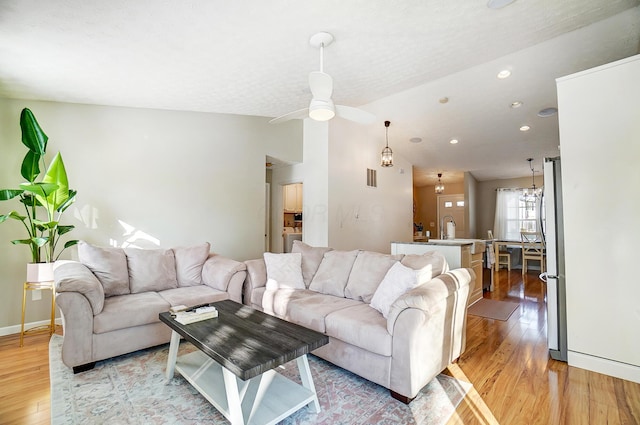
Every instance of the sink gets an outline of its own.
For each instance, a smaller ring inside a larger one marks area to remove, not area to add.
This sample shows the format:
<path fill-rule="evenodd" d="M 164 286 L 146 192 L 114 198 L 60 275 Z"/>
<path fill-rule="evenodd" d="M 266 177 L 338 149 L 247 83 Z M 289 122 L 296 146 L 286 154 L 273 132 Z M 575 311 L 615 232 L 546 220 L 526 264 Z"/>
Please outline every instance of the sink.
<path fill-rule="evenodd" d="M 429 239 L 429 242 L 433 242 L 437 244 L 444 245 L 457 245 L 461 243 L 471 243 L 471 254 L 481 253 L 485 251 L 486 245 L 485 240 L 475 239 L 461 239 L 455 238 L 457 239 Z"/>

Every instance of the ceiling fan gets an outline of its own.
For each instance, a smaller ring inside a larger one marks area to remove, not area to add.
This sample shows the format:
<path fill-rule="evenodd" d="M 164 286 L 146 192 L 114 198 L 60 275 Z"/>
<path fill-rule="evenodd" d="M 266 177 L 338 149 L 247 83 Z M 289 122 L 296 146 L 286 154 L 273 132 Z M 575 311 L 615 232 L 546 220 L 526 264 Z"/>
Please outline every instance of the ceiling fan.
<path fill-rule="evenodd" d="M 308 108 L 297 110 L 273 119 L 269 123 L 275 124 L 294 119 L 302 119 L 308 117 L 318 121 L 326 121 L 336 116 L 352 121 L 364 124 L 372 123 L 375 119 L 374 115 L 363 110 L 352 107 L 340 105 L 334 105 L 331 97 L 333 89 L 333 81 L 332 77 L 323 71 L 323 49 L 332 43 L 334 39 L 332 35 L 326 32 L 321 32 L 312 36 L 310 40 L 310 45 L 320 49 L 320 71 L 314 71 L 309 74 L 309 84 L 312 95 L 312 98 Z"/>

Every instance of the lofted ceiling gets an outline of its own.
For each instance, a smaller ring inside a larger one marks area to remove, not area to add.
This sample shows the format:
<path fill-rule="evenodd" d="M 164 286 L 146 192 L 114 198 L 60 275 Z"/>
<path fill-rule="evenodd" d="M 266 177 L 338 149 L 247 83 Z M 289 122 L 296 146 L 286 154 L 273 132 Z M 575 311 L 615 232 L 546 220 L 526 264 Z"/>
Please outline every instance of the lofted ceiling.
<path fill-rule="evenodd" d="M 307 106 L 311 96 L 307 80 L 309 72 L 319 68 L 318 50 L 309 45 L 309 37 L 320 30 L 332 33 L 336 41 L 325 49 L 324 70 L 334 78 L 333 100 L 338 104 L 361 107 L 377 115 L 376 123 L 361 128 L 381 150 L 384 146 L 384 120 L 390 120 L 389 146 L 414 165 L 414 180 L 417 185 L 433 184 L 441 172 L 444 182 L 458 180 L 466 170 L 480 181 L 532 175 L 526 158 L 532 157 L 539 172 L 544 156 L 559 156 L 558 115 L 538 117 L 538 110 L 557 106 L 555 78 L 637 54 L 640 46 L 640 0 L 519 0 L 499 9 L 488 9 L 486 0 L 311 1 L 131 0 L 0 0 L 0 97 L 274 117 Z M 511 70 L 511 77 L 499 80 L 496 76 L 503 69 Z M 518 109 L 509 107 L 515 100 L 523 103 Z M 526 133 L 518 130 L 523 124 L 531 127 Z"/>

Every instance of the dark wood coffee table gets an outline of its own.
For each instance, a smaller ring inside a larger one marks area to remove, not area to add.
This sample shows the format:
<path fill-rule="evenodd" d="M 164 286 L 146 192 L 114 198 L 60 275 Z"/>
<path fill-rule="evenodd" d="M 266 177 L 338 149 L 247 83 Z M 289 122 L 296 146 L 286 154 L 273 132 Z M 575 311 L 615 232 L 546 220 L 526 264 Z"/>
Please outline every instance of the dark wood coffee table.
<path fill-rule="evenodd" d="M 320 408 L 307 358 L 309 352 L 328 343 L 328 337 L 320 333 L 266 314 L 235 302 L 228 300 L 213 303 L 219 313 L 217 318 L 185 325 L 178 323 L 168 312 L 159 314 L 160 320 L 169 326 L 172 331 L 166 374 L 168 380 L 172 378 L 176 370 L 227 418 L 233 424 L 275 424 L 306 405 L 315 412 L 319 412 Z M 275 368 L 296 358 L 302 385 L 292 381 L 276 372 Z M 181 336 L 199 349 L 178 359 L 177 354 Z"/>

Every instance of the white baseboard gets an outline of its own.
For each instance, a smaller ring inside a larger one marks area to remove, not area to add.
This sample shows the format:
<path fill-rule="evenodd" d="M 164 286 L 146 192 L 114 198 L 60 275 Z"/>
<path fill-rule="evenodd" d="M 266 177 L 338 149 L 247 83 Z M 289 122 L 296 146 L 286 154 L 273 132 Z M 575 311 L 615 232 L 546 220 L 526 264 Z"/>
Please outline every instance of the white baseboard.
<path fill-rule="evenodd" d="M 19 334 L 21 330 L 21 326 L 19 323 L 18 325 L 8 326 L 0 329 L 0 336 L 4 336 L 14 334 Z M 25 323 L 25 329 L 28 329 L 39 326 L 45 326 L 50 324 L 50 320 L 44 320 L 40 321 L 28 323 Z M 62 325 L 62 318 L 56 318 L 55 321 L 56 325 Z"/>
<path fill-rule="evenodd" d="M 619 362 L 578 352 L 568 351 L 568 365 L 611 376 L 622 379 L 638 383 L 640 383 L 640 367 L 626 363 Z"/>

